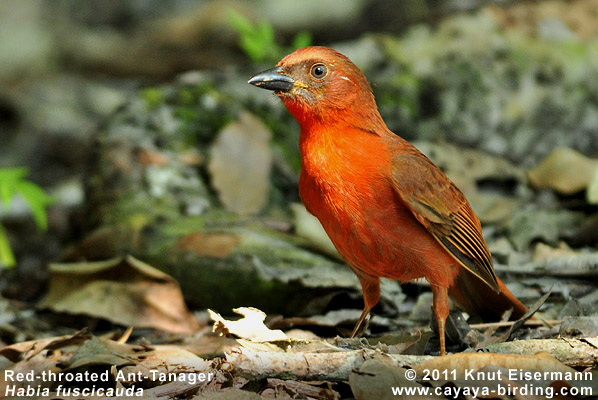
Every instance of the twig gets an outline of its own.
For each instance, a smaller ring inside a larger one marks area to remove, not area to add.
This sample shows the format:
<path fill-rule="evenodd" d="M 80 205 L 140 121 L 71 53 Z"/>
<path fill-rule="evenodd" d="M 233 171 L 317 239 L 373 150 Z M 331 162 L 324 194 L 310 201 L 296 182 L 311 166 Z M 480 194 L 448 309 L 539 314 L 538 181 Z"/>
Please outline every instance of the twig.
<path fill-rule="evenodd" d="M 275 378 L 282 378 L 287 379 L 292 378 L 300 380 L 322 380 L 339 381 L 346 380 L 352 371 L 359 368 L 365 360 L 377 357 L 391 358 L 398 365 L 411 365 L 433 358 L 429 356 L 420 356 L 389 354 L 384 354 L 379 351 L 370 349 L 319 353 L 297 353 L 258 351 L 241 347 L 226 355 L 226 361 L 235 372 L 250 379 Z"/>
<path fill-rule="evenodd" d="M 323 380 L 338 381 L 347 380 L 351 372 L 358 369 L 367 359 L 382 358 L 393 363 L 398 366 L 412 366 L 432 358 L 431 356 L 417 356 L 382 353 L 378 350 L 364 349 L 350 351 L 324 352 L 319 353 L 309 352 L 298 353 L 263 351 L 258 351 L 248 348 L 240 347 L 226 354 L 226 363 L 229 369 L 249 379 L 276 378 L 306 380 Z M 586 338 L 584 339 L 545 339 L 525 340 L 493 344 L 484 347 L 481 351 L 510 354 L 533 355 L 541 351 L 547 352 L 566 365 L 574 367 L 596 367 L 598 363 L 598 338 Z"/>
<path fill-rule="evenodd" d="M 471 324 L 470 327 L 474 329 L 481 329 L 494 328 L 509 327 L 513 325 L 516 321 L 500 321 L 502 322 L 487 323 Z M 528 320 L 522 325 L 527 326 L 542 326 L 547 325 L 545 326 L 551 327 L 557 325 L 559 325 L 563 322 L 559 320 Z"/>
<path fill-rule="evenodd" d="M 130 325 L 117 341 L 117 343 L 119 343 L 123 344 L 127 342 L 130 336 L 133 331 L 133 327 L 131 326 Z"/>

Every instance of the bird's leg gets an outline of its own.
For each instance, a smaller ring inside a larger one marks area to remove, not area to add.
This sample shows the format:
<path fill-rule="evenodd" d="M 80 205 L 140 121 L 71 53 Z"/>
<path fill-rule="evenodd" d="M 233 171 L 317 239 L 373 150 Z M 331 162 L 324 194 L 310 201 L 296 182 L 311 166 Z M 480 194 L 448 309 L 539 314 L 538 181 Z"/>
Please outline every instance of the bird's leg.
<path fill-rule="evenodd" d="M 369 315 L 371 309 L 378 303 L 380 296 L 380 283 L 378 278 L 366 276 L 367 277 L 359 277 L 360 283 L 361 283 L 364 301 L 364 308 L 360 317 L 352 332 L 351 338 L 354 338 L 363 328 L 368 315 Z"/>
<path fill-rule="evenodd" d="M 445 336 L 445 323 L 450 311 L 449 299 L 448 294 L 448 289 L 445 287 L 435 285 L 431 285 L 432 290 L 433 294 L 433 308 L 435 316 L 437 321 L 439 334 L 440 338 L 440 355 L 443 356 L 446 354 Z"/>
<path fill-rule="evenodd" d="M 369 307 L 365 306 L 360 317 L 355 326 L 351 334 L 350 338 L 353 338 L 357 336 L 365 327 L 365 322 L 368 316 L 371 309 Z"/>

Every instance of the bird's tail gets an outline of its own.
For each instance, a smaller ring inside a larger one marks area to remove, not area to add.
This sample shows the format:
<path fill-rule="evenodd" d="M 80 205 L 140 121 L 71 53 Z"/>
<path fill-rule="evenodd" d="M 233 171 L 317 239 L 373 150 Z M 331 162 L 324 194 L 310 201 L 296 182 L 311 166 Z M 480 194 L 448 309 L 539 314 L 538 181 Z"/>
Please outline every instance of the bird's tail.
<path fill-rule="evenodd" d="M 498 294 L 479 278 L 464 268 L 460 271 L 452 287 L 449 288 L 449 295 L 458 306 L 466 311 L 470 314 L 479 316 L 485 321 L 499 321 L 504 313 L 509 309 L 513 309 L 510 319 L 517 319 L 521 317 L 528 311 L 527 307 L 508 290 L 501 280 L 497 278 L 499 287 L 501 291 Z"/>

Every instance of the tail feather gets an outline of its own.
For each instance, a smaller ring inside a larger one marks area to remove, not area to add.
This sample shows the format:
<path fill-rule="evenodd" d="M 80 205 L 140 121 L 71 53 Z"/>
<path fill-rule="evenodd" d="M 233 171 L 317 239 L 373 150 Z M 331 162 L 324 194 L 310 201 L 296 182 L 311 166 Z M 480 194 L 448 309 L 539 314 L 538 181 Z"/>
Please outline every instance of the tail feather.
<path fill-rule="evenodd" d="M 498 278 L 498 283 L 500 290 L 499 294 L 492 289 L 484 282 L 466 269 L 461 269 L 453 285 L 449 290 L 449 295 L 456 304 L 470 314 L 479 316 L 485 321 L 498 321 L 507 310 L 512 309 L 511 319 L 517 319 L 521 317 L 528 311 L 527 307 L 508 290 L 502 281 Z"/>

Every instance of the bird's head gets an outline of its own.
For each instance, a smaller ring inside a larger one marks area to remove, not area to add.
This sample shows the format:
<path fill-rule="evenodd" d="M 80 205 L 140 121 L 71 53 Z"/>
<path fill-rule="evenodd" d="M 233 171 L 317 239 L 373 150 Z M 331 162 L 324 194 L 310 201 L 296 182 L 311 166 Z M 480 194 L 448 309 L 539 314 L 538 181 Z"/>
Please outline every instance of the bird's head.
<path fill-rule="evenodd" d="M 251 77 L 249 83 L 261 88 L 272 90 L 277 95 L 302 126 L 306 123 L 318 121 L 328 123 L 332 120 L 342 118 L 349 111 L 355 114 L 355 108 L 364 109 L 373 109 L 377 114 L 377 109 L 370 85 L 362 72 L 345 56 L 327 47 L 312 46 L 300 49 L 285 57 L 275 67 Z"/>

